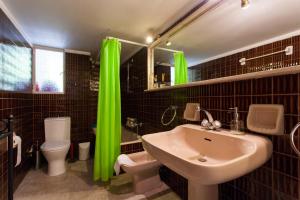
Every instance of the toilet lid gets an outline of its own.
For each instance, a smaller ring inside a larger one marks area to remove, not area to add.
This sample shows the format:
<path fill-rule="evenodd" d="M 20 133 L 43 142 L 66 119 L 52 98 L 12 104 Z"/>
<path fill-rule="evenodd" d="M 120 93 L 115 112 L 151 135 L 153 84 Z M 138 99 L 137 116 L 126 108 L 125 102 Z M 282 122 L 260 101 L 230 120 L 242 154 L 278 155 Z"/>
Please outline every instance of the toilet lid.
<path fill-rule="evenodd" d="M 41 147 L 42 150 L 57 150 L 65 148 L 69 146 L 70 145 L 70 141 L 64 140 L 66 141 L 47 141 L 42 144 Z"/>

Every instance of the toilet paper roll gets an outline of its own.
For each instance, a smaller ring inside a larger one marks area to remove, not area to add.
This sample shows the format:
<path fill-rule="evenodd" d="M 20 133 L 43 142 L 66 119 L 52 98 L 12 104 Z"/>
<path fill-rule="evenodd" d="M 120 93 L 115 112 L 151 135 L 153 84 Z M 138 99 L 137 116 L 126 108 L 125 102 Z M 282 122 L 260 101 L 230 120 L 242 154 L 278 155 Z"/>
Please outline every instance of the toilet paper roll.
<path fill-rule="evenodd" d="M 20 136 L 17 136 L 14 132 L 13 139 L 13 146 L 17 148 L 17 161 L 15 167 L 19 165 L 21 162 L 21 148 L 22 150 L 21 146 L 22 140 Z"/>

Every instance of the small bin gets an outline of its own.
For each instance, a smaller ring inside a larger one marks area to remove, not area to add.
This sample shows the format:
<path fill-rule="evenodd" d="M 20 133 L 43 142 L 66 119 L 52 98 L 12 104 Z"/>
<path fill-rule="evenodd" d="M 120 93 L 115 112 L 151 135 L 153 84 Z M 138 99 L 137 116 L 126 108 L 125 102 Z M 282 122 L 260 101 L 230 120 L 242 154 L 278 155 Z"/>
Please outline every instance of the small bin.
<path fill-rule="evenodd" d="M 88 160 L 89 158 L 89 152 L 90 146 L 90 142 L 86 142 L 82 143 L 79 143 L 79 160 Z"/>

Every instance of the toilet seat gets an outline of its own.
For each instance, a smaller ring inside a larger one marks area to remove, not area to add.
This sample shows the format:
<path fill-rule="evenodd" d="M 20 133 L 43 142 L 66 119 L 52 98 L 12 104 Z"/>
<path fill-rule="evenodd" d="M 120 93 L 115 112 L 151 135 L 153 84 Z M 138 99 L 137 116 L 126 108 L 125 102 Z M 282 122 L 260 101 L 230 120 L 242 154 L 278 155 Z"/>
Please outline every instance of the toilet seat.
<path fill-rule="evenodd" d="M 48 141 L 44 142 L 41 146 L 41 150 L 44 151 L 57 151 L 62 150 L 68 148 L 69 148 L 70 145 L 70 141 L 66 140 L 62 141 Z"/>

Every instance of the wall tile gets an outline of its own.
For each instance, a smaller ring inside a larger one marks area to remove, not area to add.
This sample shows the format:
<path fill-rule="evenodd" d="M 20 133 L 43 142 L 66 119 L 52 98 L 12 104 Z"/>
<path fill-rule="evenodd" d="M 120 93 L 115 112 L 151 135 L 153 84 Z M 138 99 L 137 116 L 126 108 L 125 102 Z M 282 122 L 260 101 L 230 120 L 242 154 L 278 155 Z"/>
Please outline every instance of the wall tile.
<path fill-rule="evenodd" d="M 285 134 L 282 136 L 275 136 L 269 137 L 273 142 L 273 149 L 274 153 L 269 161 L 261 167 L 241 178 L 219 185 L 220 199 L 240 200 L 245 199 L 299 199 L 300 192 L 299 169 L 300 158 L 295 154 L 290 145 L 289 134 L 294 125 L 300 120 L 300 74 L 288 75 L 225 83 L 197 86 L 189 88 L 174 89 L 166 91 L 150 92 L 142 92 L 147 88 L 146 84 L 137 92 L 123 96 L 127 96 L 122 101 L 122 106 L 127 108 L 121 115 L 138 116 L 145 125 L 141 134 L 153 133 L 172 129 L 178 125 L 191 122 L 182 119 L 182 114 L 186 103 L 191 102 L 199 102 L 201 106 L 209 110 L 215 119 L 221 120 L 223 127 L 228 128 L 232 115 L 227 113 L 229 107 L 237 106 L 242 120 L 246 121 L 249 105 L 254 104 L 280 104 L 284 105 L 285 111 Z M 211 61 L 191 68 L 201 71 L 201 79 L 203 80 L 212 78 L 216 76 L 223 75 L 227 76 L 237 74 L 264 70 L 270 68 L 277 68 L 287 66 L 298 61 L 300 57 L 295 54 L 292 58 L 280 55 L 271 56 L 270 58 L 260 59 L 250 62 L 243 68 L 240 67 L 238 61 L 241 56 L 253 57 L 265 53 L 281 50 L 288 44 L 299 45 L 300 35 L 293 38 L 249 50 L 245 52 L 223 58 L 217 61 Z M 161 172 L 164 181 L 184 199 L 187 199 L 187 184 L 182 184 L 184 179 L 166 167 Z M 170 105 L 179 105 L 177 119 L 169 126 L 165 127 L 161 125 L 160 118 L 163 110 Z M 138 66 L 141 70 L 137 76 L 147 78 L 145 73 L 141 72 L 147 69 L 146 57 L 135 55 L 134 59 L 145 59 L 144 65 Z M 143 102 L 143 109 L 142 113 L 137 114 L 135 107 L 136 102 Z M 297 144 L 300 148 L 300 136 L 296 138 Z M 214 73 L 214 67 L 220 72 Z M 201 118 L 206 117 L 201 113 Z M 122 86 L 125 83 L 123 79 Z"/>

